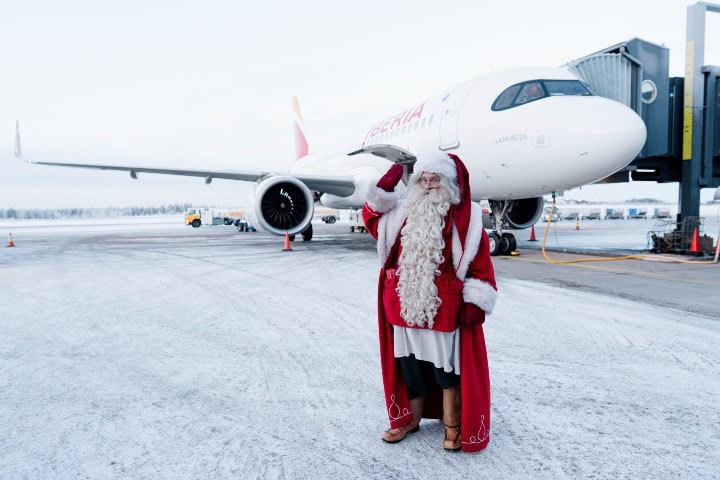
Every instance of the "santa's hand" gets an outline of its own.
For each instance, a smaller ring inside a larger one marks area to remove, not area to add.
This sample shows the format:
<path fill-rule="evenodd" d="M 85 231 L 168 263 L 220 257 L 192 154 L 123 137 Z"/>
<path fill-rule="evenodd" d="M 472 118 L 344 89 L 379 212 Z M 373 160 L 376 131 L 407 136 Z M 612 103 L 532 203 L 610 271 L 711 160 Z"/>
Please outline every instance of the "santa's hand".
<path fill-rule="evenodd" d="M 403 174 L 403 168 L 401 164 L 395 163 L 380 179 L 377 184 L 378 187 L 387 192 L 392 192 L 401 179 Z"/>
<path fill-rule="evenodd" d="M 460 327 L 469 327 L 477 325 L 482 325 L 485 320 L 485 312 L 481 308 L 476 305 L 472 303 L 464 303 L 460 313 Z"/>

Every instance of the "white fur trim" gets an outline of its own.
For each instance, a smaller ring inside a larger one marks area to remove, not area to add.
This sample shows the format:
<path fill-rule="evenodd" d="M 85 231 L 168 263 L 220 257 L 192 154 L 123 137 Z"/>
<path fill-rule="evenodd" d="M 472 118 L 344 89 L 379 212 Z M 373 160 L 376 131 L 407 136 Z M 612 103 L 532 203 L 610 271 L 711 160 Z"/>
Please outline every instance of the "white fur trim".
<path fill-rule="evenodd" d="M 446 153 L 437 151 L 417 156 L 417 160 L 413 168 L 414 174 L 419 176 L 424 172 L 430 172 L 440 174 L 457 182 L 457 168 L 455 162 Z"/>
<path fill-rule="evenodd" d="M 460 239 L 455 225 L 453 225 L 452 234 L 452 242 L 453 264 L 456 270 L 457 277 L 462 280 L 465 279 L 470 263 L 474 258 L 479 248 L 482 237 L 483 230 L 482 215 L 482 209 L 477 203 L 470 202 L 471 209 L 467 235 L 465 241 L 465 251 L 462 250 Z"/>
<path fill-rule="evenodd" d="M 385 264 L 392 248 L 399 235 L 406 216 L 405 213 L 405 205 L 404 198 L 398 201 L 397 207 L 391 210 L 381 217 L 378 223 L 378 229 L 377 250 L 381 265 Z"/>
<path fill-rule="evenodd" d="M 452 249 L 453 265 L 456 270 L 457 277 L 462 280 L 466 277 L 467 271 L 479 248 L 482 237 L 483 228 L 482 219 L 482 209 L 478 204 L 471 202 L 471 213 L 467 236 L 465 242 L 465 252 L 462 250 L 458 232 L 454 224 L 452 228 Z M 377 246 L 378 254 L 381 264 L 385 263 L 392 247 L 396 241 L 406 217 L 404 199 L 399 199 L 397 207 L 391 210 L 381 217 L 378 224 L 378 235 Z"/>
<path fill-rule="evenodd" d="M 472 303 L 484 310 L 487 315 L 491 314 L 494 308 L 497 298 L 497 291 L 489 284 L 477 279 L 468 278 L 464 280 L 463 293 L 463 298 L 465 302 Z"/>
<path fill-rule="evenodd" d="M 400 197 L 399 193 L 394 191 L 392 192 L 388 192 L 380 188 L 374 183 L 370 184 L 366 196 L 366 201 L 373 210 L 380 213 L 385 213 L 395 208 Z"/>

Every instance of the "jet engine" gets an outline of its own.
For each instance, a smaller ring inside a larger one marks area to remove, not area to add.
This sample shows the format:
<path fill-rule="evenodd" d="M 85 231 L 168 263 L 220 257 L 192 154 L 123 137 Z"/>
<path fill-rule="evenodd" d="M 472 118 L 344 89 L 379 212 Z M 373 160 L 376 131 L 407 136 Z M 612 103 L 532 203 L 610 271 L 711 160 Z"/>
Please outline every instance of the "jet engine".
<path fill-rule="evenodd" d="M 538 221 L 542 213 L 544 205 L 544 201 L 543 197 L 536 197 L 524 199 L 500 201 L 490 201 L 491 207 L 493 212 L 502 212 L 502 221 L 509 229 L 522 229 L 529 228 Z"/>
<path fill-rule="evenodd" d="M 314 200 L 312 191 L 302 182 L 294 177 L 286 176 L 274 176 L 261 181 L 255 189 L 254 198 L 255 211 L 258 223 L 264 230 L 277 235 L 283 235 L 287 232 L 290 236 L 303 232 L 310 226 L 314 211 Z"/>

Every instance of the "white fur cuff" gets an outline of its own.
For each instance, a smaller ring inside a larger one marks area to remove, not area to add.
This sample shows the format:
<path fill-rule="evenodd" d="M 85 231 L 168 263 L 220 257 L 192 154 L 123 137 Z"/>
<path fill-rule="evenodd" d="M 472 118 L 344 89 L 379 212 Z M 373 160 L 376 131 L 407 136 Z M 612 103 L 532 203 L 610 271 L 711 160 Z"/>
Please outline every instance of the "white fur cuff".
<path fill-rule="evenodd" d="M 483 309 L 487 315 L 491 314 L 494 308 L 497 298 L 497 291 L 490 285 L 480 280 L 471 278 L 467 278 L 464 282 L 463 291 L 463 298 L 465 302 L 472 303 Z"/>
<path fill-rule="evenodd" d="M 369 207 L 375 211 L 381 213 L 386 213 L 394 208 L 395 208 L 400 197 L 398 192 L 387 192 L 374 184 L 371 184 L 366 195 L 366 201 Z"/>

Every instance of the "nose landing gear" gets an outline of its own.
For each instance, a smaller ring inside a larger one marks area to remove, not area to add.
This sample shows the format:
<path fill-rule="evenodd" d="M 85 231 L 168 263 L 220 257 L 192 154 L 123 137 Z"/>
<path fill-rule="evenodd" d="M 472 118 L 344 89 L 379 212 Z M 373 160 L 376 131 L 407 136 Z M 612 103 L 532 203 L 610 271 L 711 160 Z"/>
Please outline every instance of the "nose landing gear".
<path fill-rule="evenodd" d="M 491 256 L 505 255 L 509 255 L 517 249 L 517 243 L 514 235 L 510 233 L 504 233 L 500 234 L 494 231 L 489 234 L 490 244 L 489 243 Z"/>

